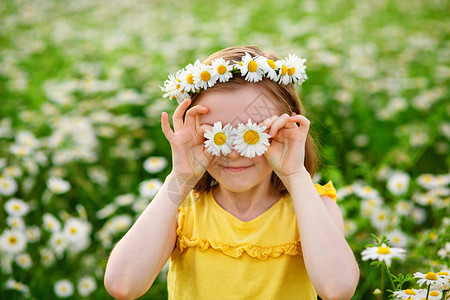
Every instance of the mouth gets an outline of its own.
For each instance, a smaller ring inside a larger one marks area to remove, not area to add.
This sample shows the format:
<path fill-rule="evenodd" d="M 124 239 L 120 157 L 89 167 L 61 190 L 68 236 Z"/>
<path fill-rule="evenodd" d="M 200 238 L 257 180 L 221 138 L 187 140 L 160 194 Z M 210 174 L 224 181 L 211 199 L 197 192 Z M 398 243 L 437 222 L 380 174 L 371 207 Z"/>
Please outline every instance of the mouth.
<path fill-rule="evenodd" d="M 221 166 L 226 170 L 232 172 L 241 172 L 246 170 L 250 168 L 252 166 Z"/>

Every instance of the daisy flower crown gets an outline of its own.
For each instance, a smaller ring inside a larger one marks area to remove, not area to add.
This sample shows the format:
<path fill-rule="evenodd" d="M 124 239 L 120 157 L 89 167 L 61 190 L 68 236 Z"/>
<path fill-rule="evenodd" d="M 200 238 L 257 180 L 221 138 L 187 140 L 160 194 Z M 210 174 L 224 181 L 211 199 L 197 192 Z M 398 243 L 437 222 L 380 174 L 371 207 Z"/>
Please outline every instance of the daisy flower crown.
<path fill-rule="evenodd" d="M 234 148 L 243 156 L 250 158 L 252 158 L 256 155 L 260 156 L 268 150 L 270 134 L 264 133 L 266 126 L 260 126 L 253 122 L 249 119 L 247 124 L 238 123 L 238 128 L 232 128 L 229 123 L 222 127 L 222 122 L 215 122 L 211 130 L 207 130 L 204 134 L 206 140 L 204 143 L 207 152 L 211 153 L 216 156 L 229 154 Z"/>
<path fill-rule="evenodd" d="M 259 82 L 264 78 L 268 78 L 280 84 L 287 85 L 294 83 L 301 84 L 307 79 L 305 62 L 307 60 L 300 58 L 294 54 L 291 54 L 283 60 L 274 60 L 261 56 L 252 57 L 249 53 L 245 52 L 240 61 L 229 62 L 222 58 L 217 58 L 208 65 L 203 64 L 197 59 L 194 64 L 189 64 L 176 72 L 169 75 L 168 79 L 164 82 L 164 86 L 159 88 L 164 92 L 163 98 L 176 99 L 178 103 L 182 102 L 193 94 L 209 88 L 213 86 L 218 82 L 226 82 L 230 80 L 234 74 L 240 74 L 246 81 L 253 82 Z"/>

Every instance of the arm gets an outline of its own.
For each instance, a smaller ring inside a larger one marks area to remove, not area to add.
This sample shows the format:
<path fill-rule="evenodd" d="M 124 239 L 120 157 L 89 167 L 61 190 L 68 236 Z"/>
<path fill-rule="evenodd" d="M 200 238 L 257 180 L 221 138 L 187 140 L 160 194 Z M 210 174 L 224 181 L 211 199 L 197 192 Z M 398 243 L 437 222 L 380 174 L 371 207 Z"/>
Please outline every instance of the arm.
<path fill-rule="evenodd" d="M 175 178 L 172 172 L 166 179 L 161 189 L 135 223 L 120 241 L 115 246 L 109 258 L 105 273 L 104 283 L 107 290 L 112 296 L 118 299 L 134 299 L 143 295 L 149 289 L 169 257 L 175 245 L 177 220 L 176 218 L 179 205 L 177 205 L 177 199 L 180 204 L 190 191 L 184 188 L 177 196 L 170 192 L 170 187 Z"/>
<path fill-rule="evenodd" d="M 161 120 L 162 131 L 172 147 L 172 155 L 173 169 L 157 194 L 135 223 L 114 248 L 109 258 L 105 273 L 104 283 L 107 290 L 114 297 L 120 299 L 134 299 L 144 294 L 150 287 L 169 257 L 175 245 L 177 222 L 176 218 L 179 205 L 192 189 L 196 183 L 203 175 L 212 159 L 212 155 L 205 151 L 203 145 L 203 132 L 206 127 L 200 128 L 196 125 L 196 115 L 208 112 L 207 106 L 195 106 L 187 110 L 191 99 L 187 99 L 176 108 L 173 117 L 174 132 L 170 127 L 167 113 L 162 113 Z M 182 118 L 186 111 L 185 119 Z"/>
<path fill-rule="evenodd" d="M 359 269 L 352 251 L 345 239 L 342 217 L 338 207 L 334 201 L 328 197 L 320 197 L 317 192 L 309 174 L 305 168 L 303 171 L 292 176 L 284 179 L 291 195 L 298 223 L 303 255 L 308 274 L 318 294 L 324 299 L 350 299 L 354 294 L 359 278 Z"/>
<path fill-rule="evenodd" d="M 359 269 L 352 251 L 345 239 L 343 233 L 342 217 L 336 204 L 328 197 L 320 197 L 304 164 L 305 160 L 305 148 L 310 122 L 306 117 L 293 113 L 292 117 L 284 113 L 281 117 L 273 116 L 262 123 L 270 129 L 269 134 L 273 138 L 268 150 L 264 155 L 291 195 L 297 219 L 302 248 L 303 256 L 308 274 L 318 294 L 324 299 L 350 299 L 355 291 L 359 276 Z"/>

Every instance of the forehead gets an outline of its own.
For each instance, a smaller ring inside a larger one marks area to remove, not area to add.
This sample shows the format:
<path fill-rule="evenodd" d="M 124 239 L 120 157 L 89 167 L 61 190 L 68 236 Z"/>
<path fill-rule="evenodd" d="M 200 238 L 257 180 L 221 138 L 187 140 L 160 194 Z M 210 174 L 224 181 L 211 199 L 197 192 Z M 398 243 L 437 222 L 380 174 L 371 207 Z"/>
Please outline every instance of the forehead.
<path fill-rule="evenodd" d="M 281 115 L 280 110 L 276 104 L 276 99 L 263 88 L 257 85 L 247 84 L 242 87 L 228 90 L 224 89 L 220 90 L 213 90 L 203 95 L 200 99 L 197 104 L 205 106 L 209 108 L 208 114 L 198 116 L 200 124 L 209 124 L 213 126 L 214 122 L 221 121 L 223 125 L 230 123 L 233 127 L 240 123 L 247 123 L 249 118 L 254 122 L 259 123 L 268 118 L 274 115 Z"/>

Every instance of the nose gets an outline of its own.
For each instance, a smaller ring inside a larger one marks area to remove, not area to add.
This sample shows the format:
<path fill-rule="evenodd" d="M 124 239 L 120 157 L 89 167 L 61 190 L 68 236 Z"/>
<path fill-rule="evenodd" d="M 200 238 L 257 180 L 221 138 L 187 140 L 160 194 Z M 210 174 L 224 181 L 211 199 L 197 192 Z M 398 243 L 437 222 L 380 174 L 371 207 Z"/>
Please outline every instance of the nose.
<path fill-rule="evenodd" d="M 236 159 L 240 157 L 240 156 L 239 152 L 235 149 L 233 148 L 231 152 L 226 155 L 226 157 L 228 157 L 232 159 Z"/>

